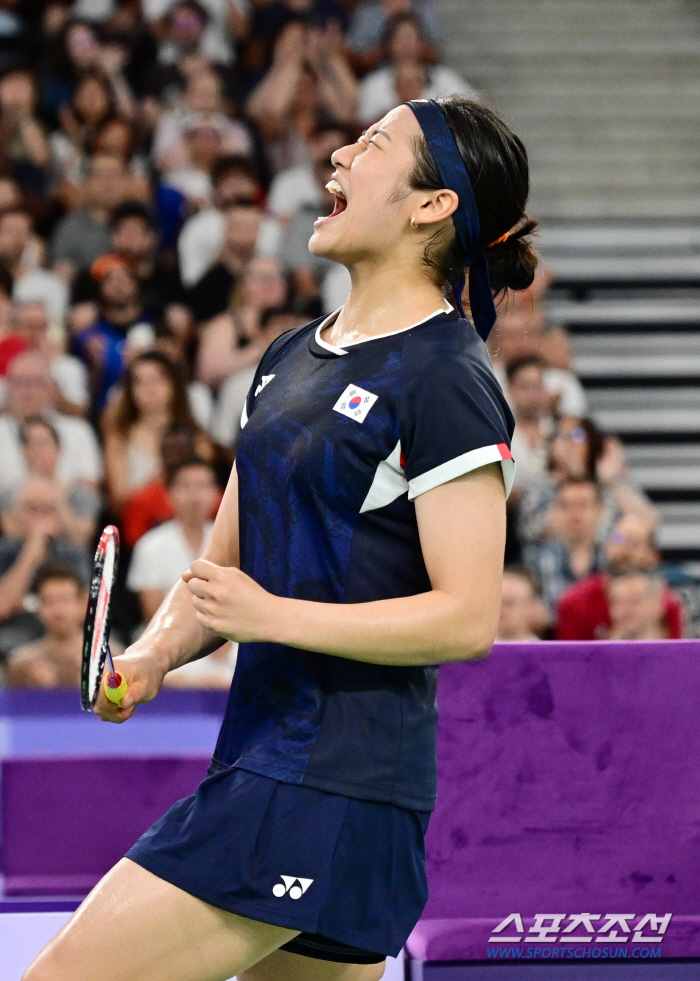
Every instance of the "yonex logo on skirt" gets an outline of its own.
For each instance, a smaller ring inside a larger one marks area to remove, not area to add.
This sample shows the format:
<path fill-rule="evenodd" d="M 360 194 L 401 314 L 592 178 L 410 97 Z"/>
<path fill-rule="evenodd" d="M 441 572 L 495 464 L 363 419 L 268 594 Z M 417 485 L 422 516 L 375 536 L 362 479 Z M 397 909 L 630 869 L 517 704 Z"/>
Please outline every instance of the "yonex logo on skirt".
<path fill-rule="evenodd" d="M 288 894 L 291 899 L 300 899 L 308 889 L 314 880 L 305 878 L 281 875 L 282 882 L 275 885 L 272 890 L 275 897 L 281 898 Z"/>

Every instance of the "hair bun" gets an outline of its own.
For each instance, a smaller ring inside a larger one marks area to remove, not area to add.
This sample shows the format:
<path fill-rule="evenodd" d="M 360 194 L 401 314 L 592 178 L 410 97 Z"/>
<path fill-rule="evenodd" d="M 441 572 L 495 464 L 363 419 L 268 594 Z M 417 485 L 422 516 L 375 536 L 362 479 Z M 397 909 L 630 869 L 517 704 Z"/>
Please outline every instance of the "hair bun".
<path fill-rule="evenodd" d="M 517 230 L 511 233 L 507 239 L 483 250 L 488 263 L 492 289 L 496 294 L 510 288 L 517 291 L 527 289 L 533 282 L 539 258 L 530 240 L 525 237 L 536 232 L 539 222 L 525 214 Z"/>

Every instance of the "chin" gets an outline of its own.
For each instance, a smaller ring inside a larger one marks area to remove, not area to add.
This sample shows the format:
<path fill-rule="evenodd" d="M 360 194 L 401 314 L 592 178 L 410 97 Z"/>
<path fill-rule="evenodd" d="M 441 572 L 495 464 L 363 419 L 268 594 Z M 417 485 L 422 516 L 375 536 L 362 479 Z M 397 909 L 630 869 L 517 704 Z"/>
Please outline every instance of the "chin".
<path fill-rule="evenodd" d="M 337 262 L 342 262 L 344 252 L 335 241 L 332 232 L 329 234 L 324 228 L 315 230 L 309 242 L 308 247 L 309 251 L 315 256 Z"/>

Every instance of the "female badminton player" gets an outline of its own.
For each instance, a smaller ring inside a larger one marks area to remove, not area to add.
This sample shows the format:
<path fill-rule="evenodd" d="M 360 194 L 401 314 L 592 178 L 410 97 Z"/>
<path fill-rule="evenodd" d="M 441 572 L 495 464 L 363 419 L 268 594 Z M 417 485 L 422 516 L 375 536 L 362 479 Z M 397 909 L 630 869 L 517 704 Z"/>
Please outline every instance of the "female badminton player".
<path fill-rule="evenodd" d="M 451 100 L 405 104 L 333 156 L 335 210 L 316 223 L 310 250 L 348 266 L 352 279 L 351 297 L 337 314 L 280 336 L 265 353 L 247 400 L 237 458 L 208 550 L 173 589 L 141 638 L 115 664 L 130 686 L 119 709 L 100 696 L 96 709 L 103 719 L 122 723 L 157 693 L 166 672 L 232 638 L 241 643 L 229 702 L 208 776 L 193 796 L 174 805 L 107 875 L 23 976 L 28 981 L 214 981 L 236 975 L 242 981 L 374 981 L 382 977 L 385 956 L 398 954 L 427 901 L 423 839 L 436 794 L 436 682 L 439 663 L 483 657 L 491 647 L 497 625 L 505 531 L 505 498 L 514 473 L 509 444 L 514 422 L 490 367 L 484 341 L 495 319 L 494 292 L 526 288 L 532 281 L 537 258 L 526 237 L 537 225 L 525 214 L 529 170 L 524 146 L 495 113 L 474 101 Z M 461 316 L 463 290 L 472 320 Z"/>

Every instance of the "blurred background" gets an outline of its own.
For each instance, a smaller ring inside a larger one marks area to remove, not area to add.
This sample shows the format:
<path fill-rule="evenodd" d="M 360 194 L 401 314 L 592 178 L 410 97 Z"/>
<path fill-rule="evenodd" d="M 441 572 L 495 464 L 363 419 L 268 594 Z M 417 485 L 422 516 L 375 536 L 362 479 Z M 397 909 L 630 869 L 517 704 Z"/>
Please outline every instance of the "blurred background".
<path fill-rule="evenodd" d="M 0 634 L 1 716 L 8 720 L 5 761 L 82 752 L 86 729 L 66 722 L 76 703 L 89 561 L 104 523 L 118 523 L 123 543 L 113 649 L 127 646 L 207 540 L 235 453 L 242 406 L 261 354 L 278 334 L 340 307 L 350 286 L 346 270 L 310 255 L 306 247 L 315 218 L 333 205 L 325 189 L 332 152 L 404 100 L 460 94 L 487 101 L 501 111 L 528 148 L 533 185 L 528 212 L 541 220 L 541 268 L 530 291 L 503 297 L 488 350 L 518 422 L 513 448 L 519 471 L 511 501 L 499 641 L 638 639 L 700 637 L 700 73 L 700 3 L 686 0 L 0 0 Z M 169 676 L 171 688 L 226 691 L 236 664 L 233 644 Z M 80 891 L 92 876 L 35 886 L 20 857 L 9 857 L 6 832 L 3 873 L 15 893 Z M 206 719 L 198 735 L 178 736 L 183 754 L 204 758 L 221 699 L 165 703 Z M 26 701 L 31 690 L 68 690 L 55 701 Z M 37 799 L 12 814 L 19 830 Z M 117 745 L 90 732 L 108 756 Z M 48 728 L 24 719 L 56 714 Z"/>

